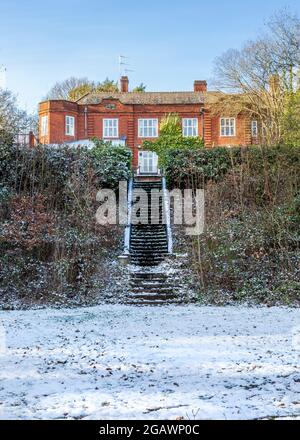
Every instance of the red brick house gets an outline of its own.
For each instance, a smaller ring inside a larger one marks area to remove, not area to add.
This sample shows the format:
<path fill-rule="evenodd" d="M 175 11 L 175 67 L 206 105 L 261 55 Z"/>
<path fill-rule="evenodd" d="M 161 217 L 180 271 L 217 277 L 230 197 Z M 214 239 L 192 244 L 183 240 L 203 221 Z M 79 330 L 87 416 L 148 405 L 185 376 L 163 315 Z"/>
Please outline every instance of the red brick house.
<path fill-rule="evenodd" d="M 210 97 L 216 96 L 216 92 L 207 91 L 207 81 L 194 81 L 194 91 L 186 92 L 153 92 L 137 93 L 129 92 L 129 82 L 127 77 L 121 77 L 119 93 L 90 93 L 82 97 L 76 102 L 61 100 L 52 100 L 39 103 L 39 139 L 42 144 L 56 144 L 87 140 L 93 137 L 98 137 L 106 140 L 125 144 L 133 150 L 133 166 L 137 167 L 144 160 L 149 161 L 149 157 L 141 152 L 142 141 L 154 139 L 159 136 L 159 122 L 166 114 L 176 113 L 181 117 L 184 136 L 198 136 L 203 138 L 207 147 L 225 145 L 250 145 L 257 142 L 257 122 L 251 120 L 243 114 L 236 117 L 225 115 L 215 116 L 211 114 L 208 104 Z"/>

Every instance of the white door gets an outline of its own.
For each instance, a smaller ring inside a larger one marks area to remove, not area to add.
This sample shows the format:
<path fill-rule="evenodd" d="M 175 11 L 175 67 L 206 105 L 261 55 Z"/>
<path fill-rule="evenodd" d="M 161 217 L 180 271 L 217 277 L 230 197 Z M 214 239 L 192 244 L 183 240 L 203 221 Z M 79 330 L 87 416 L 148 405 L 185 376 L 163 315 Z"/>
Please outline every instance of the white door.
<path fill-rule="evenodd" d="M 139 170 L 141 174 L 157 174 L 158 172 L 158 157 L 156 153 L 155 152 L 147 151 L 141 151 L 143 152 L 139 152 Z"/>

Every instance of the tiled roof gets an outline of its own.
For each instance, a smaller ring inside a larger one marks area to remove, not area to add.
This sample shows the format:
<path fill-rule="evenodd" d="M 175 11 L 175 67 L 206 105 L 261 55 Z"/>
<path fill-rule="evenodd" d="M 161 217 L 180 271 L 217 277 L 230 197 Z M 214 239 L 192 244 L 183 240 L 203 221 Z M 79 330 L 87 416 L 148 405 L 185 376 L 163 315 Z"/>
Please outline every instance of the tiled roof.
<path fill-rule="evenodd" d="M 153 92 L 135 93 L 131 92 L 125 93 L 106 93 L 103 92 L 99 93 L 91 93 L 84 96 L 77 101 L 78 104 L 99 104 L 105 99 L 115 99 L 124 104 L 156 105 L 165 104 L 203 104 L 205 99 L 204 93 L 200 92 Z"/>

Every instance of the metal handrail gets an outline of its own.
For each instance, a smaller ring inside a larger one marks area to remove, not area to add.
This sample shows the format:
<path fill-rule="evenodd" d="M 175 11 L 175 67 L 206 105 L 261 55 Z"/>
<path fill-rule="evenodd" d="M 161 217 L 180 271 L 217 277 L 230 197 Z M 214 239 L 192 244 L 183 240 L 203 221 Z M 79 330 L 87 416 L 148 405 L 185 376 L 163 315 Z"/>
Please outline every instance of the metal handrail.
<path fill-rule="evenodd" d="M 162 180 L 163 198 L 164 202 L 164 206 L 166 221 L 167 236 L 168 246 L 168 253 L 171 254 L 173 253 L 173 243 L 171 226 L 170 211 L 169 195 L 166 184 L 166 180 L 164 176 L 163 175 Z"/>
<path fill-rule="evenodd" d="M 131 229 L 132 209 L 132 204 L 133 184 L 133 179 L 131 178 L 128 185 L 127 206 L 127 226 L 125 227 L 124 246 L 124 255 L 129 255 L 130 253 L 130 243 Z"/>

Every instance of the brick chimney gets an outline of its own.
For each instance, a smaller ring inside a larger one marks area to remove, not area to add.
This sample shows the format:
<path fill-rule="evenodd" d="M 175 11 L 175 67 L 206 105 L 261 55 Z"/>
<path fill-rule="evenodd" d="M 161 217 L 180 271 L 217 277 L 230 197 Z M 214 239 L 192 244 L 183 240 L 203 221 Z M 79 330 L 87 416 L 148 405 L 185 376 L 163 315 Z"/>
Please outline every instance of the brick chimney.
<path fill-rule="evenodd" d="M 194 83 L 194 92 L 201 92 L 206 93 L 207 91 L 207 82 L 204 80 L 195 80 Z"/>
<path fill-rule="evenodd" d="M 122 76 L 120 80 L 120 84 L 121 92 L 123 93 L 127 93 L 129 90 L 129 80 L 127 76 Z"/>

